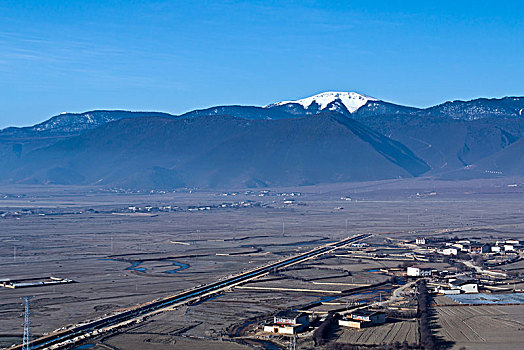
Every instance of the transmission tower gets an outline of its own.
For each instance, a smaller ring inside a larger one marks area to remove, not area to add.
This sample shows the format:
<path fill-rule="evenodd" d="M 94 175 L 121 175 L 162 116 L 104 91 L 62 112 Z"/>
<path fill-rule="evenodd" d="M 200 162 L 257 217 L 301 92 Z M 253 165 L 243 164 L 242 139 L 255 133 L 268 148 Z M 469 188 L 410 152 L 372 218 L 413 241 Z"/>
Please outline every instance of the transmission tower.
<path fill-rule="evenodd" d="M 31 325 L 30 318 L 30 311 L 29 307 L 30 303 L 30 299 L 34 297 L 32 296 L 28 296 L 26 297 L 21 297 L 22 300 L 24 300 L 25 311 L 24 314 L 24 324 L 23 322 L 24 330 L 23 339 L 22 350 L 30 350 L 31 348 L 31 342 L 30 323 Z"/>

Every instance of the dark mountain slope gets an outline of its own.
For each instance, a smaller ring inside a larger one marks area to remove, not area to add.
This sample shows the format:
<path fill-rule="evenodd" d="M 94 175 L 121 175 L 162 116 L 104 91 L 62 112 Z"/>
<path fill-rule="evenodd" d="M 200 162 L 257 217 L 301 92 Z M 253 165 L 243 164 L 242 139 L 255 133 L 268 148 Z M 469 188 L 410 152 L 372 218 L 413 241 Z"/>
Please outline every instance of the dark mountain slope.
<path fill-rule="evenodd" d="M 524 97 L 505 97 L 500 99 L 495 98 L 491 99 L 483 98 L 476 99 L 469 101 L 449 101 L 439 105 L 425 109 L 423 114 L 438 116 L 443 116 L 450 117 L 454 119 L 473 120 L 484 118 L 519 118 L 524 116 Z"/>
<path fill-rule="evenodd" d="M 317 116 L 272 121 L 268 120 L 248 120 L 225 116 L 176 119 L 151 117 L 116 121 L 42 149 L 35 150 L 22 159 L 10 174 L 11 179 L 35 183 L 50 183 L 106 184 L 136 187 L 158 186 L 163 187 L 176 187 L 183 184 L 193 186 L 231 187 L 302 184 L 339 181 L 354 181 L 406 177 L 420 174 L 428 169 L 427 165 L 404 146 L 381 135 L 358 123 L 337 114 L 326 114 Z"/>
<path fill-rule="evenodd" d="M 481 160 L 472 167 L 474 171 L 492 174 L 510 176 L 515 176 L 524 174 L 524 138 L 522 138 L 504 149 L 492 155 Z"/>
<path fill-rule="evenodd" d="M 289 113 L 282 109 L 273 109 L 261 107 L 249 106 L 242 106 L 233 105 L 229 106 L 218 106 L 200 110 L 196 110 L 180 115 L 181 118 L 191 118 L 203 116 L 218 115 L 226 115 L 246 119 L 263 119 L 272 120 L 290 118 L 296 118 L 296 114 Z"/>
<path fill-rule="evenodd" d="M 416 157 L 411 150 L 399 142 L 393 140 L 375 131 L 352 119 L 346 118 L 337 114 L 333 114 L 332 118 L 345 126 L 355 134 L 375 148 L 375 150 L 393 163 L 398 165 L 414 176 L 418 176 L 429 170 L 428 164 L 421 159 Z"/>
<path fill-rule="evenodd" d="M 411 116 L 402 115 L 398 116 L 388 116 L 370 117 L 359 119 L 359 121 L 377 131 L 407 146 L 419 157 L 425 160 L 432 168 L 434 173 L 444 172 L 460 168 L 477 162 L 481 159 L 496 153 L 512 144 L 520 138 L 524 129 L 524 118 L 502 120 L 494 118 L 488 118 L 470 121 L 428 116 Z"/>
<path fill-rule="evenodd" d="M 82 113 L 66 113 L 55 116 L 41 123 L 28 127 L 12 127 L 0 130 L 0 160 L 0 178 L 12 168 L 12 164 L 26 154 L 36 149 L 48 146 L 67 138 L 78 135 L 112 121 L 119 120 L 125 118 L 139 118 L 147 116 L 155 116 L 174 117 L 168 114 L 156 112 L 151 112 L 109 111 L 99 110 Z"/>
<path fill-rule="evenodd" d="M 97 110 L 81 113 L 64 113 L 53 117 L 41 123 L 28 127 L 13 127 L 0 130 L 0 137 L 34 137 L 38 135 L 39 137 L 60 136 L 69 136 L 81 133 L 85 131 L 90 130 L 109 122 L 126 118 L 137 118 L 150 116 L 163 117 L 175 117 L 169 114 L 158 112 L 137 112 L 118 110 Z"/>
<path fill-rule="evenodd" d="M 257 123 L 247 132 L 229 140 L 188 164 L 188 169 L 204 183 L 209 183 L 215 186 L 222 184 L 231 185 L 241 183 L 248 185 L 258 184 L 271 185 L 312 184 L 322 182 L 359 181 L 366 179 L 378 179 L 408 177 L 421 174 L 429 169 L 427 165 L 402 145 L 383 136 L 358 123 L 338 114 L 334 113 L 301 118 L 293 120 L 284 120 Z"/>
<path fill-rule="evenodd" d="M 417 176 L 426 171 L 425 163 L 431 166 L 431 175 L 454 174 L 465 167 L 470 168 L 508 148 L 524 136 L 524 98 L 516 97 L 447 102 L 431 108 L 421 109 L 397 105 L 356 93 L 329 92 L 294 101 L 282 101 L 263 107 L 241 106 L 222 106 L 189 112 L 179 117 L 157 112 L 97 111 L 76 114 L 61 114 L 35 126 L 23 128 L 8 128 L 0 131 L 0 181 L 27 182 L 118 183 L 136 187 L 143 183 L 149 186 L 186 183 L 192 184 L 194 179 L 200 179 L 199 186 L 208 180 L 218 185 L 225 183 L 293 183 L 290 169 L 284 178 L 278 173 L 237 171 L 229 175 L 225 168 L 210 169 L 201 166 L 213 162 L 210 156 L 220 158 L 223 147 L 225 157 L 233 158 L 244 152 L 251 163 L 257 171 L 261 169 L 258 162 L 265 164 L 264 155 L 269 152 L 285 154 L 296 147 L 297 167 L 294 179 L 300 183 L 330 181 L 363 180 L 405 175 L 377 167 L 381 171 L 363 173 L 337 163 L 332 168 L 344 175 L 317 174 L 306 167 L 304 154 L 309 154 L 316 163 L 330 169 L 315 152 L 323 145 L 306 143 L 315 133 L 305 127 L 307 118 L 318 124 L 319 133 L 330 130 L 336 134 L 333 123 L 339 124 L 389 162 L 411 175 Z M 361 144 L 337 143 L 340 138 L 322 141 L 334 147 L 356 149 L 365 147 Z M 280 140 L 295 140 L 289 149 L 278 148 Z M 272 128 L 277 125 L 290 133 L 286 134 Z M 258 143 L 266 148 L 258 149 L 248 146 Z M 204 171 L 210 171 L 216 175 L 206 178 Z M 298 151 L 299 139 L 304 150 L 303 154 Z M 507 152 L 520 159 L 517 151 Z M 327 149 L 323 151 L 327 158 L 332 150 Z M 279 164 L 280 170 L 285 169 L 285 164 Z M 238 147 L 237 154 L 230 148 Z M 352 155 L 354 164 L 359 162 Z"/>
<path fill-rule="evenodd" d="M 382 116 L 391 116 L 391 117 L 399 115 L 415 115 L 424 110 L 418 108 L 403 106 L 383 101 L 377 100 L 375 101 L 371 100 L 352 114 L 352 118 L 357 119 L 369 117 Z"/>
<path fill-rule="evenodd" d="M 168 118 L 150 117 L 135 119 L 125 119 L 102 125 L 98 128 L 57 143 L 51 146 L 34 151 L 19 161 L 11 175 L 13 180 L 20 179 L 25 182 L 61 182 L 48 175 L 51 168 L 66 169 L 82 175 L 82 183 L 122 183 L 127 181 L 138 182 L 155 167 L 175 167 L 191 159 L 211 146 L 220 142 L 228 136 L 219 128 L 213 127 L 216 117 L 179 120 Z M 239 120 L 237 123 L 228 123 L 229 132 L 238 133 L 247 121 Z"/>

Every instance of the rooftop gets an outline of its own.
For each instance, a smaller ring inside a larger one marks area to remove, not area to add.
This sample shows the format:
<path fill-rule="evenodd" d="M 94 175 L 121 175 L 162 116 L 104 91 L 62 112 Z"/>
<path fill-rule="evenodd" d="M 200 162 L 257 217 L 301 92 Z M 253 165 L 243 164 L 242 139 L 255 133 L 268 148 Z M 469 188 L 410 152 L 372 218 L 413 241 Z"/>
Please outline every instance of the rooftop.
<path fill-rule="evenodd" d="M 289 310 L 285 310 L 278 312 L 275 316 L 275 317 L 288 318 L 292 318 L 294 319 L 300 317 L 302 314 L 302 312 Z"/>
<path fill-rule="evenodd" d="M 362 316 L 370 316 L 378 314 L 382 314 L 385 312 L 381 311 L 376 311 L 365 309 L 362 309 L 351 312 L 352 317 L 353 315 Z"/>

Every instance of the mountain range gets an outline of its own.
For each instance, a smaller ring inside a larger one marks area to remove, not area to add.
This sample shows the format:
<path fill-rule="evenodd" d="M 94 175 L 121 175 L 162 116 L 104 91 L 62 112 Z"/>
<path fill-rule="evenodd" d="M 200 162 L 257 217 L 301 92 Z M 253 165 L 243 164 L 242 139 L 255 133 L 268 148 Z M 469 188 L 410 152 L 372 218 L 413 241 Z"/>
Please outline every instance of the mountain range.
<path fill-rule="evenodd" d="M 0 182 L 7 183 L 104 185 L 134 188 L 170 188 L 183 186 L 220 188 L 306 185 L 321 183 L 432 176 L 449 180 L 501 176 L 524 175 L 524 98 L 478 99 L 470 101 L 452 101 L 424 109 L 394 104 L 353 92 L 328 92 L 302 99 L 278 102 L 265 106 L 218 106 L 177 115 L 155 112 L 99 111 L 60 114 L 34 126 L 0 130 Z"/>

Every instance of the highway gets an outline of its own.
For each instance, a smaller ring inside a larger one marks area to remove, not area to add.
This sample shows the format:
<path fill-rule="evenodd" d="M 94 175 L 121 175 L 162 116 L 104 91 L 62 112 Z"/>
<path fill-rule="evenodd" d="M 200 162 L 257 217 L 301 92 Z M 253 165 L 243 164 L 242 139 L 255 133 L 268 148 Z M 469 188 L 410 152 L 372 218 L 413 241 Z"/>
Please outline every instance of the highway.
<path fill-rule="evenodd" d="M 309 251 L 232 276 L 216 282 L 198 287 L 158 300 L 139 305 L 122 312 L 98 319 L 78 324 L 70 328 L 55 332 L 33 340 L 30 349 L 57 349 L 68 347 L 77 342 L 93 336 L 114 330 L 132 323 L 142 321 L 144 317 L 149 316 L 210 296 L 251 280 L 261 277 L 275 270 L 297 264 L 330 252 L 347 245 L 371 236 L 371 234 L 361 234 L 315 248 Z M 9 349 L 23 349 L 21 345 Z"/>

